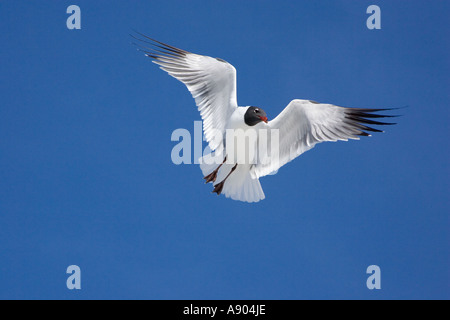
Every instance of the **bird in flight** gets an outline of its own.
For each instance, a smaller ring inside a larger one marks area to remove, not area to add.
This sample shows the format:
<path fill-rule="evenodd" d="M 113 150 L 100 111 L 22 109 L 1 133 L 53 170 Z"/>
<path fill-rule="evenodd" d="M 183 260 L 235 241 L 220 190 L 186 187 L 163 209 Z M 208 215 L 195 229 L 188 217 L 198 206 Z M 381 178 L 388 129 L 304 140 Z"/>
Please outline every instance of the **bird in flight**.
<path fill-rule="evenodd" d="M 284 165 L 321 142 L 354 139 L 358 140 L 360 136 L 370 136 L 369 132 L 383 132 L 371 126 L 378 125 L 391 125 L 395 123 L 380 122 L 377 118 L 395 117 L 379 113 L 390 109 L 369 109 L 341 107 L 330 104 L 298 99 L 292 100 L 280 114 L 270 121 L 263 109 L 253 106 L 238 107 L 236 91 L 236 69 L 223 59 L 210 57 L 189 52 L 153 39 L 140 33 L 131 36 L 140 42 L 135 44 L 163 70 L 186 85 L 194 98 L 202 119 L 204 136 L 214 154 L 214 162 L 203 157 L 200 165 L 205 181 L 213 184 L 213 192 L 218 195 L 222 194 L 232 199 L 247 202 L 257 202 L 265 198 L 259 178 L 275 172 Z M 238 131 L 244 134 L 245 143 L 239 143 L 234 135 L 228 133 Z"/>

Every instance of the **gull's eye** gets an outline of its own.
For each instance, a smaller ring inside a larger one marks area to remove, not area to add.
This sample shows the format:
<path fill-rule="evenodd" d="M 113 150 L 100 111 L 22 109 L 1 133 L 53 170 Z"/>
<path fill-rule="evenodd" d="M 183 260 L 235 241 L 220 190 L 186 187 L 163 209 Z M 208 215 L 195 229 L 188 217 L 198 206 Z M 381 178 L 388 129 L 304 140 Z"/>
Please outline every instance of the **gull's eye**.
<path fill-rule="evenodd" d="M 255 109 L 254 112 L 257 113 L 260 111 L 257 109 Z"/>

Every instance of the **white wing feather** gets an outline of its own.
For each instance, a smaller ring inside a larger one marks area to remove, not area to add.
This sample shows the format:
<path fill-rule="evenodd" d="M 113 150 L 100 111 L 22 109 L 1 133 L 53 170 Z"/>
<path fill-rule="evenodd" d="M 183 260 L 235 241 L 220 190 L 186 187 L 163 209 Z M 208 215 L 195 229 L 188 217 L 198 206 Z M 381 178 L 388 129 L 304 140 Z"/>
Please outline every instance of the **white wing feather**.
<path fill-rule="evenodd" d="M 313 101 L 296 99 L 290 102 L 288 106 L 273 120 L 268 123 L 267 127 L 271 130 L 275 129 L 279 131 L 278 153 L 272 150 L 270 138 L 272 134 L 268 134 L 268 149 L 266 158 L 252 168 L 252 176 L 260 178 L 277 170 L 285 164 L 291 161 L 303 153 L 311 149 L 318 143 L 326 141 L 336 141 L 340 140 L 345 141 L 349 139 L 359 139 L 359 136 L 371 136 L 366 131 L 379 132 L 383 131 L 366 126 L 367 124 L 380 125 L 394 124 L 375 121 L 366 118 L 372 118 L 391 117 L 372 113 L 389 109 L 364 109 L 340 107 L 329 104 L 321 104 Z"/>
<path fill-rule="evenodd" d="M 219 149 L 222 145 L 222 141 L 216 138 L 217 130 L 224 136 L 226 122 L 237 107 L 236 82 L 236 69 L 230 64 L 224 60 L 196 54 L 185 51 L 141 35 L 150 41 L 136 38 L 141 41 L 151 44 L 153 48 L 144 47 L 146 55 L 152 58 L 154 63 L 160 65 L 161 69 L 185 84 L 195 100 L 197 106 L 203 121 L 203 130 L 207 141 L 212 150 Z"/>

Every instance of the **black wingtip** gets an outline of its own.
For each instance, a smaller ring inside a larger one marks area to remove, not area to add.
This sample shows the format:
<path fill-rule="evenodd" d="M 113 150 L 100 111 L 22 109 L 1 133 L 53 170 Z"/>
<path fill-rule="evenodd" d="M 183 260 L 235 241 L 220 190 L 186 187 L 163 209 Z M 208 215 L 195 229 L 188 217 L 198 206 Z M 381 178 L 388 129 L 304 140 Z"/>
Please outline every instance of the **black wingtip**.
<path fill-rule="evenodd" d="M 164 43 L 150 37 L 140 32 L 133 29 L 134 34 L 129 34 L 133 39 L 138 41 L 140 43 L 133 42 L 133 45 L 144 49 L 146 50 L 140 50 L 148 53 L 148 57 L 155 59 L 171 57 L 176 57 L 174 58 L 182 57 L 189 53 L 189 52 Z M 141 45 L 143 44 L 149 45 L 150 46 Z"/>
<path fill-rule="evenodd" d="M 189 53 L 189 52 L 179 48 L 170 45 L 157 40 L 146 35 L 138 31 L 134 30 L 135 33 L 146 39 L 139 38 L 135 36 L 132 35 L 134 38 L 140 41 L 145 42 L 159 48 L 169 51 L 179 53 L 185 53 L 183 54 Z M 149 41 L 146 40 L 151 40 Z"/>
<path fill-rule="evenodd" d="M 398 123 L 379 121 L 379 119 L 386 118 L 392 118 L 401 116 L 399 115 L 391 115 L 384 113 L 394 110 L 401 109 L 399 108 L 378 108 L 374 109 L 354 108 L 346 108 L 345 113 L 345 118 L 344 122 L 348 125 L 354 128 L 359 131 L 358 136 L 372 136 L 367 132 L 384 133 L 384 131 L 373 127 L 374 126 L 396 125 Z"/>

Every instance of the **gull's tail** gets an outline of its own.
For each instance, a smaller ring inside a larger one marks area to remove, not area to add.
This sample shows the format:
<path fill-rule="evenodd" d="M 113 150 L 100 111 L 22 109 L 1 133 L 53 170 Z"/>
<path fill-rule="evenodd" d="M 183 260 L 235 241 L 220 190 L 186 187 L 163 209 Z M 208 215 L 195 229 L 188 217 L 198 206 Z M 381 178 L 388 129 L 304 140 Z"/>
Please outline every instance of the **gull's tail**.
<path fill-rule="evenodd" d="M 246 202 L 257 202 L 264 199 L 265 197 L 264 193 L 260 184 L 259 179 L 253 178 L 250 173 L 250 165 L 238 164 L 233 172 L 228 176 L 234 166 L 234 164 L 223 163 L 215 176 L 215 180 L 213 183 L 216 193 L 223 194 L 230 199 Z M 208 164 L 202 161 L 200 165 L 202 172 L 205 177 L 210 176 L 220 164 L 215 163 L 213 164 Z M 225 178 L 227 180 L 221 185 L 220 185 Z"/>

